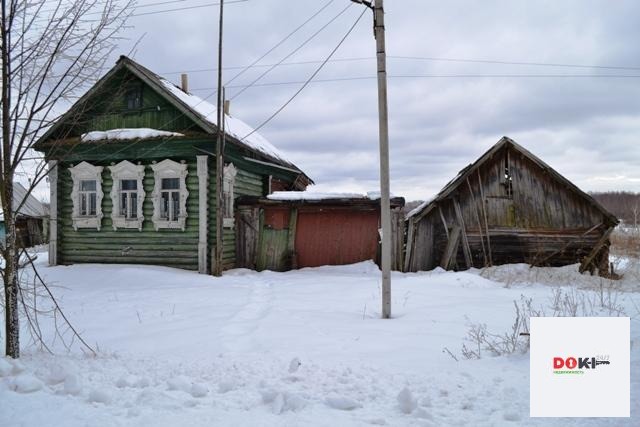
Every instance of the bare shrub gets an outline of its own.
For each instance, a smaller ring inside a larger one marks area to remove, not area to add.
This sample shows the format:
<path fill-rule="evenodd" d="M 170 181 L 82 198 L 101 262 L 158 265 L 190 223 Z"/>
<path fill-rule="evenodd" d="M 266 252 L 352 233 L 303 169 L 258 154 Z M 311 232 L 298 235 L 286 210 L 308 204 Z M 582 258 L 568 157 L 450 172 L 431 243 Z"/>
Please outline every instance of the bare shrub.
<path fill-rule="evenodd" d="M 496 356 L 528 352 L 530 344 L 529 337 L 531 317 L 571 317 L 622 316 L 626 315 L 623 305 L 619 302 L 621 294 L 614 283 L 603 279 L 599 290 L 593 292 L 580 290 L 575 287 L 553 289 L 547 309 L 543 307 L 535 308 L 532 298 L 521 295 L 520 300 L 514 300 L 514 320 L 510 329 L 502 333 L 494 333 L 488 330 L 487 325 L 483 323 L 470 323 L 461 350 L 462 357 L 466 359 L 479 359 L 485 354 Z"/>
<path fill-rule="evenodd" d="M 474 323 L 470 323 L 461 351 L 462 356 L 466 359 L 480 359 L 485 351 L 493 356 L 497 356 L 516 353 L 526 353 L 529 348 L 529 339 L 525 337 L 521 337 L 521 333 L 529 334 L 529 318 L 540 315 L 540 311 L 533 308 L 532 299 L 521 295 L 520 301 L 513 300 L 515 313 L 514 321 L 510 330 L 500 334 L 496 334 L 488 331 L 486 324 Z"/>

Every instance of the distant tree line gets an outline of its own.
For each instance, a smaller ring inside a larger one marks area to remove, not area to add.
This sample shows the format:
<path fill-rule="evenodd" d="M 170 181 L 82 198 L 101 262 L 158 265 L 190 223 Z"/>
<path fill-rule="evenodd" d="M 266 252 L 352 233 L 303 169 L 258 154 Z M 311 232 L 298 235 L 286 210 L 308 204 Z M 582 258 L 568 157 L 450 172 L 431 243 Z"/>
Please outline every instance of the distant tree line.
<path fill-rule="evenodd" d="M 596 199 L 600 204 L 627 224 L 636 226 L 640 225 L 640 193 L 629 192 L 625 191 L 610 191 L 608 192 L 591 192 L 590 195 Z"/>

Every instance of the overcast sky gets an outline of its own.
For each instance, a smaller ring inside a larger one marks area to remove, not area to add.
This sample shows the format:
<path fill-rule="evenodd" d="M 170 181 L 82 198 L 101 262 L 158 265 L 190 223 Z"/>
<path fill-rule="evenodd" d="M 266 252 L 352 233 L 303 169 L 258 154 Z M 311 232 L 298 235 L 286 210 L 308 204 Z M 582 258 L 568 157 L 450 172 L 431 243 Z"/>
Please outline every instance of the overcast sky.
<path fill-rule="evenodd" d="M 428 198 L 505 134 L 524 146 L 585 190 L 640 190 L 640 77 L 640 52 L 640 4 L 636 1 L 524 1 L 472 1 L 386 0 L 392 193 L 411 200 Z M 329 62 L 315 79 L 366 78 L 310 84 L 284 111 L 259 131 L 316 181 L 316 190 L 363 191 L 378 189 L 377 94 L 371 12 L 365 14 L 333 58 L 350 60 Z M 328 3 L 328 7 L 259 64 L 278 63 L 348 6 L 347 10 L 284 63 L 323 61 L 355 22 L 363 7 L 345 0 L 250 0 L 225 6 L 224 67 L 239 67 L 253 62 Z M 145 66 L 177 83 L 180 71 L 189 71 L 191 92 L 214 101 L 215 71 L 195 72 L 216 67 L 218 8 L 209 7 L 133 17 L 120 53 L 126 54 L 143 34 L 133 57 Z M 257 127 L 301 87 L 299 83 L 251 87 L 232 100 L 231 114 Z M 279 65 L 258 83 L 300 82 L 306 80 L 320 64 Z M 256 66 L 229 84 L 229 98 L 268 69 Z M 137 13 L 207 4 L 211 0 L 187 0 L 162 6 L 138 8 Z M 628 69 L 482 63 L 474 60 L 621 67 Z M 224 75 L 228 82 L 239 70 L 227 68 Z M 139 6 L 158 1 L 139 0 Z M 397 57 L 419 57 L 432 59 L 409 59 Z"/>

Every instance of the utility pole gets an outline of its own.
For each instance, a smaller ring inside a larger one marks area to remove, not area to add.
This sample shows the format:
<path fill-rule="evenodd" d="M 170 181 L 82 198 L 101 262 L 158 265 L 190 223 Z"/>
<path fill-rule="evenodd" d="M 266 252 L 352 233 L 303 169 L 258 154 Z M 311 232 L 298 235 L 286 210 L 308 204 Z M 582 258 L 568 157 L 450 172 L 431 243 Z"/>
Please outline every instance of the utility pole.
<path fill-rule="evenodd" d="M 223 223 L 224 219 L 223 206 L 223 190 L 224 152 L 224 128 L 223 95 L 222 78 L 222 58 L 223 36 L 223 24 L 224 0 L 220 0 L 219 19 L 218 63 L 217 88 L 217 131 L 216 154 L 216 233 L 215 264 L 213 267 L 213 274 L 216 276 L 221 276 L 223 270 L 222 266 L 223 254 Z"/>
<path fill-rule="evenodd" d="M 382 298 L 382 318 L 387 319 L 391 317 L 391 236 L 390 196 L 389 151 L 387 87 L 385 35 L 383 0 L 377 0 L 373 2 L 365 0 L 351 0 L 356 3 L 362 4 L 372 9 L 374 14 L 374 34 L 376 41 L 379 125 L 380 176 L 381 200 L 381 224 L 382 228 L 381 243 Z"/>

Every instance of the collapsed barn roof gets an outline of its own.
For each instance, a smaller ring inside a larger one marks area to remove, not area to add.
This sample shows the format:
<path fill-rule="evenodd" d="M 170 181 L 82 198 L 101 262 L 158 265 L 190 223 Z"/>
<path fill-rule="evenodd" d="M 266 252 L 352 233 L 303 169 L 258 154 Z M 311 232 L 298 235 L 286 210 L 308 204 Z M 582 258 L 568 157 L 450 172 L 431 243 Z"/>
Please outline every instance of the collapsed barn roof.
<path fill-rule="evenodd" d="M 439 202 L 447 198 L 454 192 L 485 163 L 491 159 L 495 154 L 503 148 L 507 147 L 514 150 L 528 159 L 563 185 L 569 190 L 588 201 L 592 205 L 596 208 L 613 224 L 618 224 L 619 220 L 592 197 L 559 173 L 549 165 L 509 137 L 503 136 L 498 142 L 475 161 L 464 168 L 450 181 L 432 198 L 427 200 L 407 214 L 407 220 L 411 218 L 421 217 L 425 215 L 435 208 Z"/>

